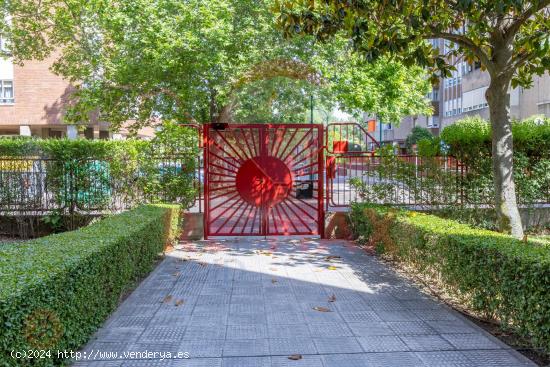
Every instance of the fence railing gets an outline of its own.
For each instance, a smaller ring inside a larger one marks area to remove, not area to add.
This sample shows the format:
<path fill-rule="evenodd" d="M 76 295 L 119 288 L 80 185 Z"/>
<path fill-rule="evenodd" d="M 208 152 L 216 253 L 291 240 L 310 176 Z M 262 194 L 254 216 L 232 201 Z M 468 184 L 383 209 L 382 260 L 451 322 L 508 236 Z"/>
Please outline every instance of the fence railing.
<path fill-rule="evenodd" d="M 161 157 L 146 157 L 131 159 L 99 159 L 59 160 L 35 157 L 15 158 L 0 158 L 0 212 L 5 215 L 9 213 L 33 215 L 55 211 L 65 214 L 81 213 L 86 214 L 97 214 L 122 211 L 143 203 L 165 202 L 178 203 L 188 208 L 196 206 L 201 210 L 202 186 L 202 159 L 190 156 L 165 156 Z"/>
<path fill-rule="evenodd" d="M 372 154 L 357 154 L 349 153 L 327 157 L 326 208 L 347 208 L 352 202 L 361 201 L 416 207 L 425 207 L 459 205 L 465 206 L 476 205 L 490 205 L 494 202 L 493 183 L 490 174 L 482 174 L 471 170 L 454 157 L 423 157 L 415 155 L 392 156 L 376 156 Z M 540 184 L 537 189 L 533 189 L 533 184 L 526 175 L 526 179 L 516 180 L 516 184 L 519 203 L 525 205 L 550 203 L 550 181 Z"/>

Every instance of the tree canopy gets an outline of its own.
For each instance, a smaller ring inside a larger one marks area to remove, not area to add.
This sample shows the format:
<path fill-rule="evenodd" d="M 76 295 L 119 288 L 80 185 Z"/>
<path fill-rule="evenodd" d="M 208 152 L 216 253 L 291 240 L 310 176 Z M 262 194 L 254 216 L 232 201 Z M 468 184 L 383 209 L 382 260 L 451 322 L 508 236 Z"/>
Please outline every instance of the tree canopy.
<path fill-rule="evenodd" d="M 191 122 L 226 121 L 296 121 L 304 121 L 304 113 L 309 105 L 309 95 L 314 96 L 316 106 L 329 110 L 336 104 L 357 115 L 361 110 L 379 114 L 384 118 L 396 120 L 404 114 L 429 112 L 424 96 L 428 87 L 421 69 L 413 67 L 406 68 L 398 62 L 383 62 L 371 64 L 357 58 L 349 58 L 350 51 L 346 41 L 323 45 L 310 35 L 286 40 L 277 28 L 271 0 L 188 0 L 90 0 L 44 1 L 4 0 L 1 9 L 5 20 L 0 31 L 8 41 L 8 52 L 19 64 L 29 59 L 42 59 L 53 53 L 57 57 L 52 69 L 72 82 L 76 89 L 65 120 L 72 123 L 85 122 L 98 113 L 101 120 L 110 122 L 115 128 L 127 120 L 133 120 L 136 128 L 160 118 Z"/>
<path fill-rule="evenodd" d="M 495 203 L 501 230 L 522 238 L 523 231 L 517 203 L 513 173 L 513 148 L 508 89 L 512 86 L 530 86 L 533 74 L 541 75 L 550 69 L 550 0 L 519 1 L 515 0 L 404 0 L 400 1 L 358 0 L 343 1 L 337 0 L 277 0 L 278 20 L 288 38 L 301 33 L 314 36 L 321 41 L 342 34 L 351 42 L 357 52 L 368 60 L 374 61 L 386 56 L 408 65 L 419 64 L 432 72 L 432 80 L 436 81 L 440 76 L 449 77 L 455 68 L 453 62 L 461 58 L 470 63 L 479 62 L 492 78 L 485 95 L 489 106 L 492 131 L 493 172 L 495 188 Z M 447 47 L 442 52 L 427 40 L 438 38 L 446 39 Z"/>

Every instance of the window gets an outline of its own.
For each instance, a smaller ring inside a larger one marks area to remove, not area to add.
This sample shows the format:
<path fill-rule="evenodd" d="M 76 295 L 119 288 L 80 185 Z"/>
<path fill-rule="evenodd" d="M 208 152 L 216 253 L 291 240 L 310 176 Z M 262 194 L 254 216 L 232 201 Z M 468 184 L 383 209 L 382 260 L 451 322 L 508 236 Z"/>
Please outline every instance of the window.
<path fill-rule="evenodd" d="M 8 42 L 3 38 L 5 37 L 0 36 L 0 51 L 5 52 L 3 53 L 8 53 Z"/>
<path fill-rule="evenodd" d="M 11 80 L 0 80 L 0 104 L 10 104 L 14 103 L 14 94 L 13 81 Z"/>

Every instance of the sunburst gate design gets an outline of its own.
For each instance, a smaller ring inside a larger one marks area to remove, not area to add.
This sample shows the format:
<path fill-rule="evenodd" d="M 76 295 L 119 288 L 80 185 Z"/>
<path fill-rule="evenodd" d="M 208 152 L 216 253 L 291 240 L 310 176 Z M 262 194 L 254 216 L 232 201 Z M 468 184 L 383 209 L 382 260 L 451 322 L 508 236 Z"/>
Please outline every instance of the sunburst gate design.
<path fill-rule="evenodd" d="M 222 129 L 215 129 L 212 124 L 205 127 L 204 136 L 206 145 L 205 164 L 205 236 L 294 235 L 323 235 L 324 212 L 322 199 L 323 195 L 323 133 L 321 125 L 292 124 L 269 125 L 265 124 L 245 124 L 241 125 L 227 125 Z"/>

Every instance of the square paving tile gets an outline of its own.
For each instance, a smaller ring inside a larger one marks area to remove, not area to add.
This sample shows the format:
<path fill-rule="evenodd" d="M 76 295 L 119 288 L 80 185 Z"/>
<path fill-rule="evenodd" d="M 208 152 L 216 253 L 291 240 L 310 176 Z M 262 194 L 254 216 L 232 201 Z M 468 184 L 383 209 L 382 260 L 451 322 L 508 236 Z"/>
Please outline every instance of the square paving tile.
<path fill-rule="evenodd" d="M 224 340 L 220 339 L 209 339 L 207 340 L 193 339 L 191 340 L 184 340 L 179 344 L 178 349 L 189 354 L 190 358 L 218 357 L 221 357 L 222 355 Z"/>
<path fill-rule="evenodd" d="M 366 361 L 367 363 L 363 366 L 384 367 L 425 367 L 425 366 L 421 359 L 411 352 L 396 352 L 394 353 L 370 353 L 366 354 Z"/>
<path fill-rule="evenodd" d="M 333 354 L 331 355 L 323 355 L 322 358 L 324 367 L 371 367 L 367 358 L 367 354 Z"/>
<path fill-rule="evenodd" d="M 77 361 L 70 365 L 73 367 L 121 367 L 124 362 L 125 361 Z"/>
<path fill-rule="evenodd" d="M 419 352 L 415 354 L 428 366 L 453 367 L 472 367 L 472 361 L 467 358 L 466 354 L 460 351 L 439 351 L 435 352 Z"/>
<path fill-rule="evenodd" d="M 294 354 L 316 354 L 317 352 L 315 345 L 312 339 L 308 338 L 280 338 L 276 339 L 269 339 L 269 350 L 271 355 L 284 355 L 288 356 Z"/>
<path fill-rule="evenodd" d="M 474 327 L 474 326 L 459 319 L 452 320 L 430 320 L 425 322 L 435 330 L 440 333 L 451 334 L 458 334 L 479 333 L 479 330 Z"/>
<path fill-rule="evenodd" d="M 395 335 L 396 333 L 391 329 L 387 323 L 376 321 L 371 322 L 348 323 L 348 326 L 351 330 L 355 336 L 364 336 L 387 335 Z"/>
<path fill-rule="evenodd" d="M 481 334 L 442 334 L 441 336 L 451 343 L 454 347 L 461 350 L 470 349 L 497 349 L 502 347 L 493 340 L 486 336 Z"/>
<path fill-rule="evenodd" d="M 363 352 L 361 346 L 355 337 L 332 337 L 328 338 L 313 338 L 316 347 L 319 354 L 349 353 L 359 353 Z"/>
<path fill-rule="evenodd" d="M 179 342 L 183 337 L 185 333 L 185 327 L 180 328 L 171 326 L 156 326 L 147 328 L 139 338 L 139 342 Z"/>
<path fill-rule="evenodd" d="M 232 356 L 246 357 L 251 356 L 264 356 L 269 355 L 269 348 L 267 339 L 257 339 L 253 340 L 247 339 L 241 340 L 226 340 L 224 344 L 223 351 L 223 357 Z"/>
<path fill-rule="evenodd" d="M 373 311 L 357 311 L 353 312 L 341 312 L 342 317 L 346 322 L 350 323 L 369 322 L 378 321 L 382 321 L 378 315 Z"/>
<path fill-rule="evenodd" d="M 455 349 L 451 344 L 441 337 L 437 335 L 403 335 L 399 337 L 407 344 L 407 345 L 411 350 L 416 351 L 427 351 L 450 350 Z"/>
<path fill-rule="evenodd" d="M 188 326 L 182 339 L 224 339 L 226 334 L 226 326 L 218 324 L 205 324 L 201 325 L 200 324 Z"/>
<path fill-rule="evenodd" d="M 392 322 L 397 321 L 422 321 L 417 315 L 412 312 L 408 310 L 375 310 L 376 314 L 380 317 L 381 320 L 386 321 Z"/>
<path fill-rule="evenodd" d="M 470 361 L 475 363 L 475 367 L 511 367 L 530 366 L 534 366 L 533 363 L 519 356 L 515 356 L 511 351 L 503 350 L 476 350 L 472 351 L 465 351 L 463 352 Z"/>
<path fill-rule="evenodd" d="M 287 324 L 304 323 L 305 319 L 302 312 L 280 312 L 274 311 L 273 313 L 269 313 L 266 315 L 268 324 Z"/>
<path fill-rule="evenodd" d="M 365 352 L 386 352 L 407 351 L 411 350 L 407 346 L 398 336 L 392 335 L 378 335 L 374 336 L 369 336 L 359 337 L 358 340 L 360 344 Z"/>
<path fill-rule="evenodd" d="M 267 329 L 269 339 L 270 338 L 309 338 L 311 335 L 310 330 L 307 324 L 303 323 L 297 324 L 268 324 Z"/>
<path fill-rule="evenodd" d="M 329 337 L 338 337 L 353 336 L 353 332 L 351 330 L 345 323 L 339 322 L 331 322 L 327 323 L 310 323 L 309 328 L 312 336 L 316 338 Z"/>
<path fill-rule="evenodd" d="M 452 312 L 442 307 L 443 308 L 429 309 L 422 309 L 412 310 L 412 312 L 416 314 L 421 320 L 428 321 L 453 321 L 459 319 Z"/>
<path fill-rule="evenodd" d="M 242 324 L 238 325 L 228 325 L 226 333 L 226 339 L 258 339 L 267 338 L 267 328 L 265 324 Z"/>
<path fill-rule="evenodd" d="M 271 367 L 323 367 L 322 357 L 318 355 L 303 355 L 301 360 L 291 360 L 286 356 L 277 356 L 271 357 Z"/>
<path fill-rule="evenodd" d="M 389 322 L 387 323 L 394 332 L 399 335 L 432 334 L 436 334 L 436 331 L 432 328 L 426 323 L 421 321 L 406 321 L 402 322 Z"/>
<path fill-rule="evenodd" d="M 109 327 L 103 328 L 98 331 L 97 334 L 98 339 L 102 342 L 117 342 L 124 341 L 129 343 L 137 341 L 137 340 L 144 331 L 146 329 L 143 327 L 115 327 L 111 326 Z"/>
<path fill-rule="evenodd" d="M 249 325 L 254 325 L 265 324 L 267 321 L 266 315 L 261 313 L 256 313 L 252 314 L 230 314 L 227 321 L 228 325 L 240 325 L 244 324 Z"/>
<path fill-rule="evenodd" d="M 153 318 L 149 316 L 125 316 L 121 315 L 113 319 L 108 323 L 109 327 L 113 327 L 117 328 L 122 327 L 130 327 L 145 328 Z"/>
<path fill-rule="evenodd" d="M 126 360 L 122 365 L 122 367 L 171 367 L 172 365 L 172 361 L 170 360 L 139 360 L 135 359 L 137 360 Z"/>
<path fill-rule="evenodd" d="M 181 359 L 172 361 L 171 367 L 222 367 L 222 358 L 201 358 L 199 359 Z"/>
<path fill-rule="evenodd" d="M 271 367 L 271 361 L 269 357 L 232 357 L 230 358 L 223 358 L 221 367 Z"/>

